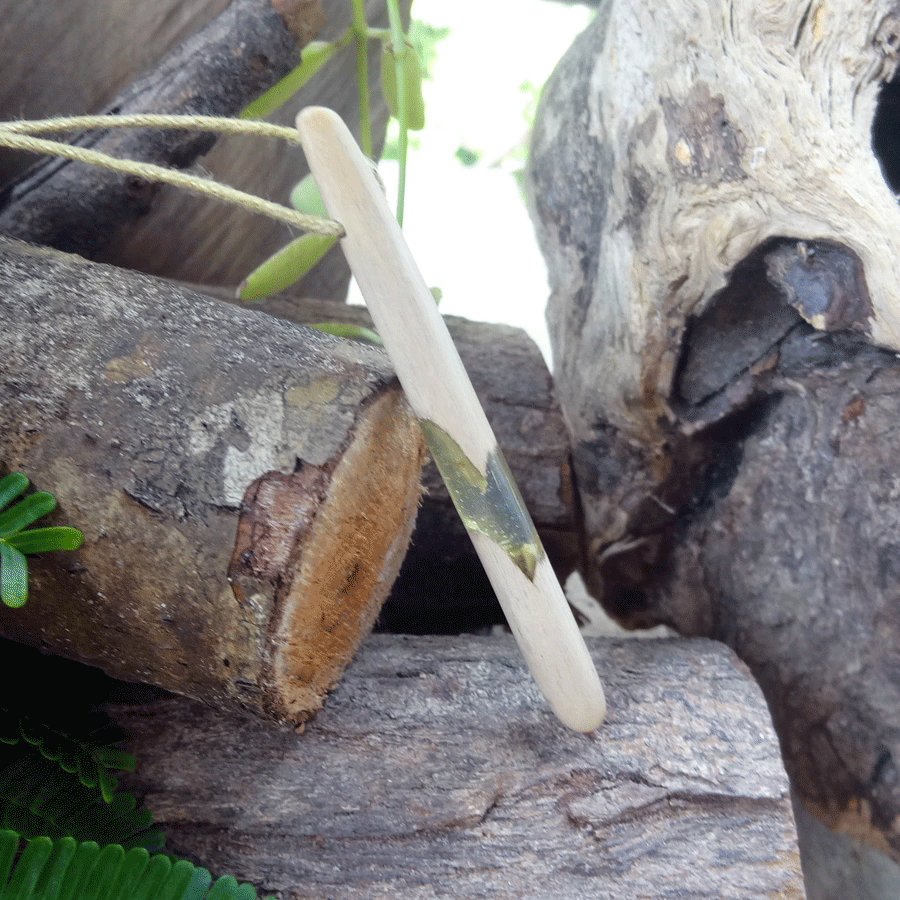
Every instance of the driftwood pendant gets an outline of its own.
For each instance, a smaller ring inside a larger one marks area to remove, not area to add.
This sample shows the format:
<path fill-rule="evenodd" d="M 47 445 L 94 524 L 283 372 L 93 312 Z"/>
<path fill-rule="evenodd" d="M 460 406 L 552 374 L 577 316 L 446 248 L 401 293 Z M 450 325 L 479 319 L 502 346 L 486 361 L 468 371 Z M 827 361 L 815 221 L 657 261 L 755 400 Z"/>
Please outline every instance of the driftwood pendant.
<path fill-rule="evenodd" d="M 571 729 L 588 732 L 600 726 L 606 709 L 602 686 L 562 590 L 445 325 L 367 161 L 340 117 L 328 109 L 311 107 L 300 113 L 297 124 L 310 167 L 328 211 L 346 228 L 342 246 L 450 494 L 492 583 L 532 674 L 557 716 Z"/>

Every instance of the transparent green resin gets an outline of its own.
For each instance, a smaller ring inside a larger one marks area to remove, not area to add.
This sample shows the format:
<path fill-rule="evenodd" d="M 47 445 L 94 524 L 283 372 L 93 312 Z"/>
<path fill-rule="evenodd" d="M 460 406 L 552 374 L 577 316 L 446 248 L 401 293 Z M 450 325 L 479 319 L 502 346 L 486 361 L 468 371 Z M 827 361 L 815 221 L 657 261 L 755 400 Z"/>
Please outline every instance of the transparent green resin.
<path fill-rule="evenodd" d="M 544 557 L 544 549 L 507 465 L 498 447 L 488 454 L 485 475 L 468 459 L 459 446 L 445 431 L 431 421 L 419 420 L 420 425 L 428 443 L 431 454 L 447 487 L 456 508 L 467 529 L 485 535 L 501 547 L 520 570 L 533 581 L 538 562 Z"/>

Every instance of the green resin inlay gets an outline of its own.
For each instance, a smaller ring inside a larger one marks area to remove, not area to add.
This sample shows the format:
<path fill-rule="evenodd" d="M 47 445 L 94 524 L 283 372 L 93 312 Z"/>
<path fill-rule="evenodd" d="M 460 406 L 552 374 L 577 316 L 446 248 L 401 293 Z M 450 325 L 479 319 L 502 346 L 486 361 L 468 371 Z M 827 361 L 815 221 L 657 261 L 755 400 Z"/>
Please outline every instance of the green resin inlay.
<path fill-rule="evenodd" d="M 425 436 L 431 453 L 457 510 L 467 529 L 485 535 L 501 547 L 520 570 L 533 581 L 538 562 L 544 557 L 544 549 L 507 465 L 500 451 L 496 448 L 488 454 L 485 475 L 468 459 L 454 439 L 432 421 L 420 420 L 420 425 Z"/>

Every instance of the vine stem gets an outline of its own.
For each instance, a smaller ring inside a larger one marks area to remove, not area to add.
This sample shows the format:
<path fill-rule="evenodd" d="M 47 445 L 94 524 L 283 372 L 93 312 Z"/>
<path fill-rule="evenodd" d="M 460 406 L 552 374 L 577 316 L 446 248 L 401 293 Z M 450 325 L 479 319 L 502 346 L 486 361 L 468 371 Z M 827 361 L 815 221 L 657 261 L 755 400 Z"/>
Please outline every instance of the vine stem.
<path fill-rule="evenodd" d="M 397 0 L 387 0 L 392 45 L 394 52 L 398 92 L 397 107 L 399 126 L 399 172 L 396 215 L 398 223 L 402 227 L 404 214 L 406 177 L 408 148 L 408 120 L 406 90 L 406 60 L 407 56 L 406 41 Z"/>
<path fill-rule="evenodd" d="M 503 458 L 492 431 L 441 316 L 369 165 L 342 119 L 330 110 L 313 106 L 299 113 L 297 125 L 310 168 L 329 213 L 339 219 L 347 230 L 341 245 L 411 406 L 420 421 L 430 449 L 490 579 L 535 681 L 559 719 L 575 731 L 593 732 L 606 714 L 602 685 L 563 592 Z"/>
<path fill-rule="evenodd" d="M 367 46 L 369 33 L 365 18 L 365 7 L 364 0 L 352 0 L 352 22 L 351 27 L 355 44 L 357 65 L 357 87 L 360 122 L 360 142 L 363 152 L 369 159 L 373 158 L 373 151 L 370 116 L 369 111 L 369 96 Z"/>

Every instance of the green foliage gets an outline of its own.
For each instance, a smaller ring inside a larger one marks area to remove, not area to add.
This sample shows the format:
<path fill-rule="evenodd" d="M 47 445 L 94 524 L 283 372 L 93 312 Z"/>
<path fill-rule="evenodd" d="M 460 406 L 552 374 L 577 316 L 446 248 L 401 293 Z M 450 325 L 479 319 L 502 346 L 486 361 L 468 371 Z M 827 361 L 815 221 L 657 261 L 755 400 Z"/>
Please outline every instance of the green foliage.
<path fill-rule="evenodd" d="M 24 530 L 35 521 L 55 509 L 57 500 L 47 492 L 37 492 L 26 497 L 8 509 L 4 509 L 24 492 L 29 484 L 27 477 L 20 473 L 10 473 L 0 480 L 0 510 L 4 510 L 0 515 L 0 600 L 9 607 L 20 607 L 26 602 L 28 591 L 28 570 L 25 555 L 52 550 L 72 550 L 80 546 L 83 540 L 81 532 L 73 528 L 56 526 Z"/>
<path fill-rule="evenodd" d="M 428 65 L 420 61 L 416 47 L 422 45 L 429 53 L 429 63 L 433 60 L 434 46 L 449 30 L 421 28 L 416 45 L 408 40 L 401 27 L 398 0 L 387 0 L 391 29 L 375 29 L 366 25 L 364 0 L 351 0 L 352 23 L 337 40 L 331 43 L 313 42 L 302 50 L 301 65 L 241 112 L 241 118 L 256 118 L 268 115 L 288 100 L 337 52 L 352 43 L 356 46 L 357 82 L 360 117 L 360 143 L 364 153 L 373 156 L 369 102 L 367 44 L 372 39 L 382 41 L 382 92 L 390 111 L 399 121 L 400 130 L 397 145 L 392 151 L 400 165 L 397 205 L 397 220 L 402 224 L 404 203 L 408 130 L 424 128 L 425 107 L 422 92 L 422 81 L 427 75 Z M 239 287 L 238 298 L 250 301 L 270 296 L 301 280 L 335 243 L 335 239 L 307 233 L 292 241 L 249 274 Z M 298 194 L 305 197 L 311 194 L 305 178 L 292 192 L 291 203 L 298 210 L 318 215 L 328 215 L 320 202 L 315 209 L 304 209 Z M 330 322 L 325 330 L 334 332 Z M 368 336 L 360 334 L 359 338 L 369 340 Z"/>
<path fill-rule="evenodd" d="M 109 768 L 134 768 L 132 756 L 111 746 L 92 746 L 90 741 L 75 739 L 30 721 L 19 720 L 19 739 L 11 736 L 17 720 L 12 716 L 4 721 L 4 740 L 0 747 L 0 827 L 13 830 L 25 838 L 70 836 L 78 840 L 93 840 L 103 845 L 117 842 L 127 849 L 138 846 L 153 852 L 160 850 L 165 842 L 162 833 L 153 827 L 152 815 L 145 809 L 139 809 L 134 797 L 125 793 L 115 793 L 116 781 Z"/>
<path fill-rule="evenodd" d="M 134 769 L 134 757 L 107 742 L 119 733 L 108 726 L 90 731 L 86 737 L 75 738 L 29 718 L 0 709 L 0 889 L 4 900 L 223 900 L 256 900 L 256 890 L 227 874 L 213 882 L 209 872 L 186 861 L 159 853 L 165 838 L 153 825 L 150 811 L 138 807 L 131 794 L 115 793 L 116 782 L 109 769 Z"/>
<path fill-rule="evenodd" d="M 468 167 L 476 165 L 480 160 L 482 155 L 481 151 L 460 145 L 455 152 L 455 157 L 463 166 Z"/>
<path fill-rule="evenodd" d="M 97 788 L 106 802 L 111 802 L 116 783 L 112 770 L 134 771 L 135 761 L 132 755 L 111 745 L 114 736 L 102 730 L 83 738 L 77 738 L 50 728 L 40 722 L 0 709 L 0 742 L 12 746 L 23 740 L 34 747 L 46 759 L 58 763 L 64 772 L 77 774 L 82 785 L 89 788 Z M 111 739 L 109 744 L 103 740 L 107 737 Z"/>
<path fill-rule="evenodd" d="M 252 301 L 271 296 L 289 287 L 310 271 L 336 242 L 336 239 L 308 232 L 293 240 L 266 260 L 246 277 L 238 289 L 238 295 L 241 300 Z"/>
<path fill-rule="evenodd" d="M 417 19 L 413 19 L 408 30 L 408 38 L 421 62 L 422 76 L 424 80 L 431 80 L 433 67 L 438 55 L 437 45 L 444 39 L 450 35 L 451 31 L 450 27 L 438 27 Z"/>
<path fill-rule="evenodd" d="M 348 323 L 334 322 L 315 323 L 310 326 L 318 330 L 335 336 L 380 346 L 383 344 L 378 334 L 369 328 Z"/>
<path fill-rule="evenodd" d="M 393 44 L 385 44 L 383 48 L 381 71 L 382 92 L 391 114 L 401 121 L 405 115 L 406 127 L 411 130 L 421 130 L 425 124 L 425 106 L 422 91 L 423 72 L 421 63 L 411 43 L 405 41 L 401 46 L 405 57 L 403 75 L 404 81 L 403 114 L 401 114 L 401 100 L 398 85 L 399 78 L 398 69 L 398 52 Z"/>
<path fill-rule="evenodd" d="M 268 258 L 245 278 L 238 290 L 238 296 L 241 300 L 250 301 L 270 296 L 290 286 L 306 275 L 335 243 L 337 239 L 313 233 L 305 233 Z M 294 209 L 311 215 L 327 215 L 323 202 L 312 177 L 308 174 L 291 192 L 290 201 Z"/>
<path fill-rule="evenodd" d="M 23 849 L 20 836 L 14 831 L 0 831 L 0 887 L 4 887 L 4 900 L 203 900 L 255 900 L 256 892 L 250 885 L 240 884 L 231 876 L 223 876 L 213 883 L 209 872 L 184 860 L 174 861 L 163 855 L 152 856 L 142 847 L 127 850 L 113 843 L 102 848 L 94 841 L 79 842 L 69 836 L 53 840 L 48 837 L 40 837 L 26 843 Z"/>

